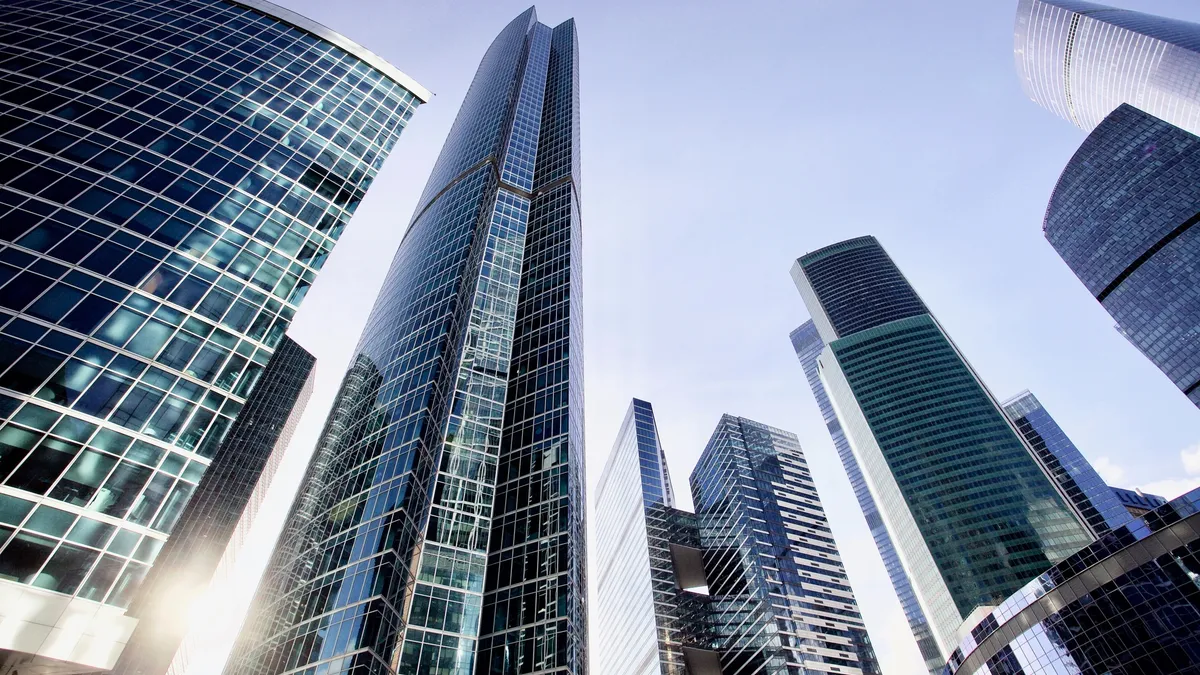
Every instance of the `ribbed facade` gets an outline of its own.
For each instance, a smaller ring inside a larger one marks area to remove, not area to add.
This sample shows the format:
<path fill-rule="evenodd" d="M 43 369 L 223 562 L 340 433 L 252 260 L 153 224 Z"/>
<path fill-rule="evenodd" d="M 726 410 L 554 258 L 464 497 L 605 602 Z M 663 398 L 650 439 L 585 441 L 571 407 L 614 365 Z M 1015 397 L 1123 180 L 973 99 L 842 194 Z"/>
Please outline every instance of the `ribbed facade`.
<path fill-rule="evenodd" d="M 324 28 L 322 37 L 274 14 L 269 3 L 255 2 L 257 9 L 221 0 L 14 0 L 0 5 L 0 504 L 0 617 L 14 626 L 0 647 L 110 669 L 127 636 L 125 611 L 278 346 L 293 315 L 411 115 L 427 92 L 375 67 L 379 59 Z"/>
<path fill-rule="evenodd" d="M 930 627 L 873 498 L 824 387 L 818 371 L 818 359 L 825 345 L 811 319 L 792 332 L 790 338 L 836 450 L 845 470 L 894 588 L 925 664 L 931 673 L 940 673 L 945 662 L 934 638 Z"/>
<path fill-rule="evenodd" d="M 966 634 L 948 662 L 944 675 L 1059 675 L 1065 673 L 1135 673 L 1177 675 L 1200 673 L 1200 589 L 1195 582 L 1200 575 L 1200 490 L 1194 490 L 1121 527 L 1042 573 L 966 630 Z"/>
<path fill-rule="evenodd" d="M 1174 383 L 1195 404 L 1200 406 L 1200 229 L 1194 226 L 1200 219 L 1200 138 L 1129 105 L 1122 105 L 1090 134 L 1062 172 L 1047 208 L 1043 227 L 1046 238 L 1088 290 L 1116 320 L 1119 331 Z"/>
<path fill-rule="evenodd" d="M 943 655 L 950 655 L 959 625 L 978 606 L 997 603 L 1045 568 L 1091 541 L 1089 532 L 1037 462 L 996 401 L 930 314 L 916 311 L 915 294 L 875 239 L 867 237 L 840 243 L 801 257 L 792 272 L 817 326 L 838 324 L 827 317 L 822 295 L 842 296 L 845 290 L 872 287 L 863 277 L 879 276 L 880 295 L 850 333 L 834 334 L 818 358 L 818 371 L 840 423 Z M 807 267 L 819 263 L 823 278 L 819 285 L 808 281 Z M 836 275 L 838 261 L 846 259 L 845 276 Z M 890 297 L 899 304 L 895 311 L 885 307 Z M 861 265 L 863 259 L 875 261 L 875 267 Z"/>
<path fill-rule="evenodd" d="M 1034 395 L 1027 391 L 1002 404 L 1004 411 L 1034 452 L 1034 456 L 1056 483 L 1095 536 L 1099 537 L 1129 522 L 1132 517 L 1122 504 L 1112 489 L 1108 486 L 1040 402 Z"/>
<path fill-rule="evenodd" d="M 743 418 L 724 414 L 690 477 L 710 598 L 708 610 L 714 641 L 724 675 L 778 674 L 799 675 L 812 672 L 879 673 L 879 667 L 796 435 Z"/>
<path fill-rule="evenodd" d="M 1122 102 L 1130 104 L 1193 133 L 1200 133 L 1200 25 L 1076 0 L 1021 0 L 1018 7 L 1014 43 L 1016 65 L 1023 89 L 1032 100 L 1089 133 Z"/>
<path fill-rule="evenodd" d="M 485 54 L 383 285 L 333 408 L 228 672 L 275 674 L 319 670 L 330 673 L 586 673 L 586 617 L 578 128 L 578 49 L 572 20 L 553 28 L 539 23 L 532 7 L 503 29 Z"/>

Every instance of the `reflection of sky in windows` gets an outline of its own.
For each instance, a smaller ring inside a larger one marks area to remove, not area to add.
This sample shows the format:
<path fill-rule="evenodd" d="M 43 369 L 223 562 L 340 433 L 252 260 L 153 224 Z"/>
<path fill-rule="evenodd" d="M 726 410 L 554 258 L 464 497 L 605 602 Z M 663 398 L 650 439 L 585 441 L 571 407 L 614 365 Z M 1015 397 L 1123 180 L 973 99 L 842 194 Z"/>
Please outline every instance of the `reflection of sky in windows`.
<path fill-rule="evenodd" d="M 98 10 L 86 2 L 6 2 L 0 18 L 0 286 L 0 461 L 0 497 L 4 500 L 0 577 L 124 607 L 157 552 L 329 253 L 418 101 L 407 91 L 339 48 L 247 9 L 208 0 L 188 0 L 168 8 L 147 0 Z M 72 530 L 45 532 L 26 522 L 49 508 L 79 521 Z"/>

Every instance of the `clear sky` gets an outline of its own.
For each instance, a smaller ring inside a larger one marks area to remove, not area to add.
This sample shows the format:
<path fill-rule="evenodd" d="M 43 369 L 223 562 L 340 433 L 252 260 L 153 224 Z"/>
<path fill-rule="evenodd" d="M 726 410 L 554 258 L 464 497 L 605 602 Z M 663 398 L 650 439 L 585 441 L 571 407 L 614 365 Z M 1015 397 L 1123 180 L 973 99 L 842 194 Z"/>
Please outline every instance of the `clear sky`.
<path fill-rule="evenodd" d="M 860 0 L 744 0 L 738 3 L 596 0 L 538 4 L 539 18 L 550 26 L 574 16 L 581 42 L 588 485 L 594 485 L 632 395 L 654 403 L 677 494 L 688 507 L 687 476 L 723 411 L 797 432 L 801 440 L 886 675 L 922 672 L 917 650 L 786 335 L 808 317 L 787 272 L 796 256 L 845 238 L 872 233 L 879 238 L 998 398 L 1031 389 L 1110 483 L 1176 495 L 1200 483 L 1200 412 L 1126 340 L 1040 234 L 1042 215 L 1057 176 L 1086 134 L 1024 98 L 1015 73 L 1012 44 L 1016 0 L 883 3 Z M 379 54 L 437 94 L 414 117 L 300 310 L 290 334 L 319 357 L 317 389 L 273 495 L 277 518 L 315 441 L 381 281 L 480 58 L 495 34 L 529 4 L 509 1 L 281 0 L 287 7 L 320 21 Z M 1200 5 L 1182 0 L 1125 0 L 1124 7 L 1200 22 Z"/>

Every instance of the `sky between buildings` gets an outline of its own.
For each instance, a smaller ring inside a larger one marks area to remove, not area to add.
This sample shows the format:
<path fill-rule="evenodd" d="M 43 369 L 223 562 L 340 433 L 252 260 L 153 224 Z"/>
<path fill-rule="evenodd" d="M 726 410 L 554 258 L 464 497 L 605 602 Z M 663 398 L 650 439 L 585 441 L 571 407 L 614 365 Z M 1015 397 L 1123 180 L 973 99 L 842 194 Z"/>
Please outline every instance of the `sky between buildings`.
<path fill-rule="evenodd" d="M 730 412 L 798 433 L 886 675 L 920 674 L 922 662 L 789 342 L 787 333 L 808 317 L 787 271 L 798 255 L 846 238 L 871 233 L 879 238 L 998 398 L 1030 388 L 1110 483 L 1175 496 L 1200 483 L 1200 411 L 1113 329 L 1113 323 L 1042 237 L 1041 222 L 1053 183 L 1086 134 L 1024 98 L 1013 65 L 1014 0 L 883 3 L 854 0 L 683 2 L 539 2 L 539 18 L 550 26 L 574 16 L 581 40 L 588 485 L 594 487 L 631 396 L 653 402 L 679 501 L 690 507 L 686 478 L 722 412 Z M 283 0 L 282 4 L 327 25 L 381 55 L 437 94 L 418 110 L 296 317 L 290 334 L 318 357 L 318 385 L 266 510 L 268 530 L 282 519 L 397 245 L 483 52 L 498 31 L 529 4 L 510 0 L 418 2 L 371 0 Z M 1200 5 L 1184 0 L 1124 0 L 1123 7 L 1200 22 Z"/>

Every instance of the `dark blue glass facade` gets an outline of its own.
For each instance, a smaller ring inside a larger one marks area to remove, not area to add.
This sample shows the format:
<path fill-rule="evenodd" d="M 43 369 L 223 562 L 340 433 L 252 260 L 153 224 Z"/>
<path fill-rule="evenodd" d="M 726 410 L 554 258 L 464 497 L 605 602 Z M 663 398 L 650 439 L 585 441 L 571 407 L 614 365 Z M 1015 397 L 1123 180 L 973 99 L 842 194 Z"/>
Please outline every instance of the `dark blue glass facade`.
<path fill-rule="evenodd" d="M 1143 493 L 1139 490 L 1132 490 L 1121 488 L 1111 488 L 1124 508 L 1134 517 L 1140 517 L 1146 513 L 1166 503 L 1166 499 L 1161 496 Z"/>
<path fill-rule="evenodd" d="M 1196 404 L 1200 406 L 1200 229 L 1193 226 L 1200 221 L 1200 138 L 1126 104 L 1116 109 L 1089 135 L 1063 171 L 1046 210 L 1044 234 L 1071 269 L 1116 321 L 1119 330 Z"/>
<path fill-rule="evenodd" d="M 790 333 L 792 345 L 801 364 L 830 436 L 848 477 L 910 627 L 929 672 L 941 672 L 944 661 L 900 559 L 859 466 L 819 376 L 817 360 L 825 346 L 813 322 L 809 321 Z"/>
<path fill-rule="evenodd" d="M 504 28 L 484 56 L 377 299 L 252 613 L 229 667 L 230 673 L 446 673 L 586 673 L 585 561 L 578 128 L 578 52 L 573 21 L 549 28 L 530 9 Z"/>
<path fill-rule="evenodd" d="M 0 585 L 20 584 L 125 609 L 269 361 L 299 305 L 420 99 L 390 76 L 355 54 L 345 38 L 327 39 L 260 11 L 220 0 L 14 0 L 0 5 L 0 497 L 12 506 L 0 520 Z M 51 512 L 60 525 L 38 532 L 25 515 Z M 72 528 L 95 532 L 83 540 Z"/>
<path fill-rule="evenodd" d="M 1119 528 L 1046 571 L 1009 598 L 969 630 L 945 668 L 946 675 L 1056 675 L 1064 673 L 1095 673 L 1172 675 L 1200 673 L 1200 563 L 1200 490 L 1193 491 Z"/>
<path fill-rule="evenodd" d="M 1036 459 L 1097 537 L 1128 522 L 1132 517 L 1121 503 L 1116 494 L 1103 480 L 1036 397 L 1026 391 L 1003 404 L 1004 411 L 1033 450 Z"/>

